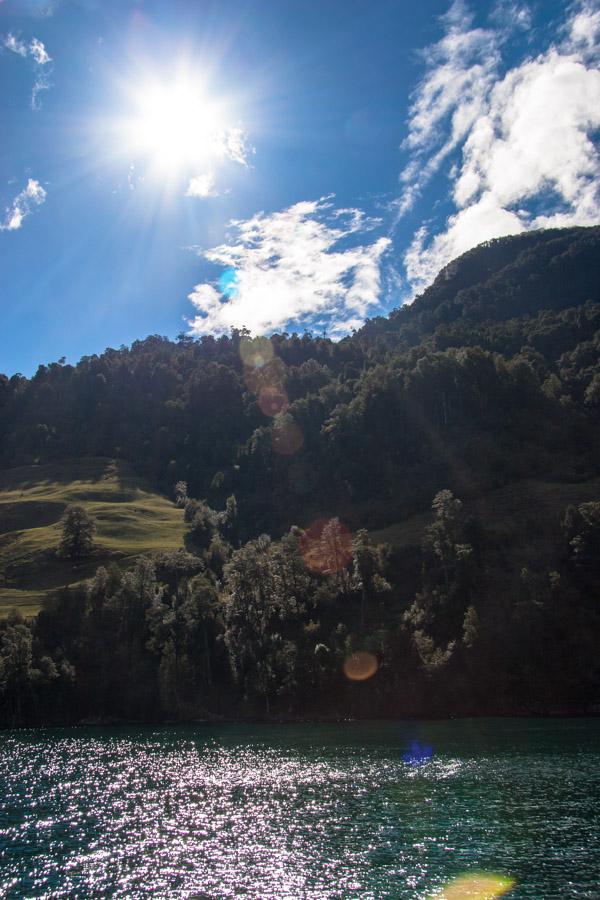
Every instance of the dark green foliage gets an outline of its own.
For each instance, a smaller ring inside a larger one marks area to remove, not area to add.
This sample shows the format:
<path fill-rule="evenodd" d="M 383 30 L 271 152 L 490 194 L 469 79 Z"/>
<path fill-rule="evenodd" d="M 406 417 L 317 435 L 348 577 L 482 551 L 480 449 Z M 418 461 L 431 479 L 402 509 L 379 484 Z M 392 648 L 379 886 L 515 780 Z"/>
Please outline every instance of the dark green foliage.
<path fill-rule="evenodd" d="M 412 563 L 372 543 L 365 529 L 354 535 L 350 557 L 336 517 L 326 523 L 315 551 L 321 561 L 318 573 L 308 569 L 303 531 L 294 527 L 278 542 L 264 534 L 233 551 L 217 529 L 201 558 L 182 550 L 140 559 L 131 571 L 99 569 L 91 582 L 52 595 L 35 621 L 27 622 L 14 617 L 0 624 L 0 720 L 6 724 L 41 721 L 193 719 L 228 715 L 385 715 L 574 711 L 593 710 L 600 685 L 597 639 L 600 634 L 600 616 L 589 586 L 595 583 L 600 501 L 585 503 L 564 512 L 563 536 L 550 549 L 557 569 L 544 569 L 541 560 L 531 557 L 532 568 L 507 571 L 496 563 L 481 566 L 481 555 L 492 558 L 486 528 L 465 516 L 463 503 L 446 489 L 434 497 L 431 519 Z M 349 683 L 342 675 L 343 660 L 360 650 L 375 655 L 380 671 L 365 685 Z M 419 569 L 414 592 L 413 566 Z M 219 555 L 213 545 L 228 548 Z"/>
<path fill-rule="evenodd" d="M 180 719 L 218 715 L 368 715 L 588 711 L 600 703 L 599 614 L 600 505 L 597 480 L 600 473 L 600 231 L 599 227 L 530 233 L 489 242 L 451 263 L 413 304 L 366 323 L 360 331 L 337 344 L 307 335 L 273 335 L 271 369 L 249 374 L 239 350 L 248 332 L 172 342 L 157 336 L 68 365 L 41 366 L 33 379 L 0 377 L 0 460 L 4 466 L 98 455 L 128 459 L 181 507 L 187 528 L 185 549 L 140 561 L 130 571 L 100 569 L 88 584 L 53 595 L 34 622 L 10 620 L 0 624 L 0 699 L 3 722 L 92 718 Z M 557 505 L 531 505 L 518 523 L 495 505 L 495 497 L 544 482 L 563 488 L 589 485 L 559 521 Z M 350 683 L 341 675 L 344 658 L 361 649 L 377 656 L 379 672 L 366 684 Z M 270 371 L 290 402 L 273 418 L 261 413 L 258 392 Z M 375 545 L 368 531 L 388 527 L 414 528 L 415 538 L 388 549 Z M 320 565 L 307 565 L 301 529 L 326 518 L 313 550 Z M 79 540 L 62 548 L 73 556 L 90 551 L 90 526 Z"/>
<path fill-rule="evenodd" d="M 569 553 L 571 561 L 580 574 L 597 584 L 600 577 L 600 502 L 596 501 L 582 504 L 576 509 L 571 507 L 566 511 L 563 523 L 564 529 L 569 542 Z"/>

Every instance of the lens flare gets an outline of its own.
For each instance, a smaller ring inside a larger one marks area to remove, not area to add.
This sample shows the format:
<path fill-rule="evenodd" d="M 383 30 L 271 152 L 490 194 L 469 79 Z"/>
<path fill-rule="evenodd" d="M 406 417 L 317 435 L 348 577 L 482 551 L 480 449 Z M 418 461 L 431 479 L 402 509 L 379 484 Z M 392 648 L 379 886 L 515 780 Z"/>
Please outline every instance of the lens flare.
<path fill-rule="evenodd" d="M 277 357 L 275 357 L 260 365 L 244 365 L 244 378 L 248 389 L 258 394 L 264 388 L 277 388 L 284 390 L 284 386 L 286 374 L 286 367 L 282 360 Z"/>
<path fill-rule="evenodd" d="M 319 519 L 312 523 L 302 536 L 300 543 L 300 549 L 306 565 L 311 571 L 321 574 L 334 574 L 346 568 L 352 558 L 352 535 L 344 525 L 336 518 L 330 519 Z"/>
<path fill-rule="evenodd" d="M 287 394 L 283 388 L 274 386 L 262 388 L 259 393 L 258 402 L 259 407 L 264 415 L 274 417 L 287 411 L 289 404 Z"/>
<path fill-rule="evenodd" d="M 403 761 L 411 765 L 420 765 L 430 760 L 433 756 L 433 750 L 431 746 L 426 744 L 422 744 L 417 740 L 411 741 L 410 749 L 404 753 L 402 757 Z"/>
<path fill-rule="evenodd" d="M 239 291 L 239 277 L 237 271 L 232 268 L 227 268 L 221 275 L 218 282 L 219 289 L 222 295 L 230 299 L 238 295 Z"/>
<path fill-rule="evenodd" d="M 283 416 L 275 420 L 272 431 L 272 446 L 274 451 L 285 456 L 290 456 L 297 452 L 302 446 L 304 441 L 303 433 L 300 428 L 291 417 Z"/>
<path fill-rule="evenodd" d="M 161 81 L 152 77 L 132 87 L 132 112 L 124 128 L 123 139 L 130 151 L 149 158 L 157 170 L 167 173 L 202 164 L 223 154 L 223 135 L 225 128 L 222 113 L 215 101 L 208 95 L 200 79 L 189 72 L 172 81 Z"/>
<path fill-rule="evenodd" d="M 516 882 L 513 878 L 501 875 L 486 873 L 470 873 L 458 877 L 431 896 L 429 900 L 492 900 L 505 894 L 515 886 Z"/>
<path fill-rule="evenodd" d="M 354 681 L 365 681 L 371 678 L 377 672 L 378 666 L 378 659 L 372 654 L 365 651 L 359 651 L 348 656 L 345 660 L 343 666 L 344 673 L 349 680 Z"/>
<path fill-rule="evenodd" d="M 243 337 L 240 341 L 239 352 L 244 365 L 254 369 L 260 369 L 273 360 L 275 354 L 272 342 L 266 337 Z M 235 270 L 226 270 L 232 272 L 235 277 L 234 281 L 229 281 L 228 284 L 232 284 L 236 290 L 238 282 Z M 225 289 L 221 288 L 222 293 L 226 294 L 227 285 Z M 223 279 L 227 273 L 220 277 Z"/>

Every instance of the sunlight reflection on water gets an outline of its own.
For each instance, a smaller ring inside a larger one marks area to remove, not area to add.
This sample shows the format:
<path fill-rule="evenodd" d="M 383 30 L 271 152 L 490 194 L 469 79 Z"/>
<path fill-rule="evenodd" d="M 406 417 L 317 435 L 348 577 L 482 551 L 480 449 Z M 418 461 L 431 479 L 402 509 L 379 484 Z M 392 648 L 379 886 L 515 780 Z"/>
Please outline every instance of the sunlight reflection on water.
<path fill-rule="evenodd" d="M 271 726 L 60 731 L 7 733 L 0 738 L 4 808 L 0 831 L 0 865 L 6 897 L 169 897 L 336 898 L 428 898 L 451 879 L 471 870 L 508 873 L 520 882 L 511 897 L 594 897 L 591 860 L 598 857 L 598 755 L 549 755 L 535 746 L 492 752 L 482 737 L 463 735 L 463 751 L 446 738 L 443 723 L 421 737 L 418 726 L 373 723 L 369 726 Z M 401 757 L 413 740 L 436 746 L 436 755 L 415 766 Z M 577 778 L 565 779 L 576 760 Z M 557 886 L 571 882 L 570 892 L 560 893 Z"/>

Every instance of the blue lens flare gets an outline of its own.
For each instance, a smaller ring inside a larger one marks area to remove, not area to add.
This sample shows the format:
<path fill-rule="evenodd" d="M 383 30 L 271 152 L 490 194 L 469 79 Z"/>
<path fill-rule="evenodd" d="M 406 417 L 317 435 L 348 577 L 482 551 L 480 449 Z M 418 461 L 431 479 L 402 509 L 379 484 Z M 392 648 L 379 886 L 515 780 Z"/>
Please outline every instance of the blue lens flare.
<path fill-rule="evenodd" d="M 237 296 L 239 290 L 239 279 L 237 271 L 233 268 L 227 268 L 221 275 L 218 282 L 219 292 L 228 299 Z"/>
<path fill-rule="evenodd" d="M 410 749 L 405 752 L 402 757 L 403 761 L 412 765 L 420 765 L 430 760 L 433 756 L 433 751 L 431 746 L 426 744 L 422 744 L 417 740 L 413 740 L 410 745 Z"/>

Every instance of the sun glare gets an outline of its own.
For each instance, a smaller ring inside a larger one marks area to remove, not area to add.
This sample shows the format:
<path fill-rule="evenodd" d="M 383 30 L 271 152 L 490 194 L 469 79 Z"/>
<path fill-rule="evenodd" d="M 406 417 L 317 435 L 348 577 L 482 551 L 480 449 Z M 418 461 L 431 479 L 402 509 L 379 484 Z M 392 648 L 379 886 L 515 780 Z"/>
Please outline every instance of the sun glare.
<path fill-rule="evenodd" d="M 127 147 L 129 151 L 148 160 L 152 168 L 163 174 L 174 174 L 186 168 L 204 164 L 222 154 L 225 130 L 222 115 L 216 103 L 206 96 L 202 88 L 190 78 L 169 84 L 148 81 L 133 92 L 133 111 L 125 126 Z"/>

